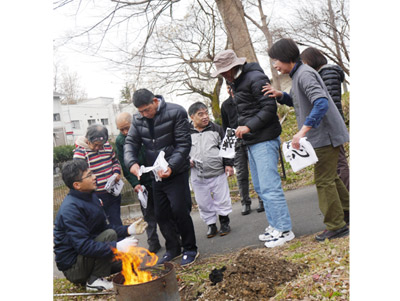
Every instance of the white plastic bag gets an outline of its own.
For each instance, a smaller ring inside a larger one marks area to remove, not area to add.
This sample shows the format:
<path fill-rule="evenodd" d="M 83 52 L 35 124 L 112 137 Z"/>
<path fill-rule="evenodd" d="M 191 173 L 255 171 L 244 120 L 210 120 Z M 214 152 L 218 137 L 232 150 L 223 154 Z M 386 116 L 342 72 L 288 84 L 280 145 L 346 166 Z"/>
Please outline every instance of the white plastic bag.
<path fill-rule="evenodd" d="M 304 137 L 299 140 L 300 148 L 298 149 L 294 149 L 291 144 L 291 141 L 285 142 L 282 145 L 282 150 L 284 154 L 285 161 L 290 163 L 293 171 L 296 172 L 310 165 L 315 164 L 318 160 L 315 151 L 312 146 L 310 142 L 307 141 L 306 137 Z"/>
<path fill-rule="evenodd" d="M 165 152 L 163 151 L 161 151 L 157 157 L 153 165 L 153 166 L 150 167 L 140 166 L 139 172 L 139 176 L 140 176 L 144 173 L 146 173 L 152 171 L 153 171 L 155 178 L 156 181 L 162 181 L 162 179 L 158 176 L 157 172 L 160 170 L 164 171 L 163 172 L 167 171 L 168 167 L 168 162 L 165 160 L 164 155 L 165 157 Z"/>
<path fill-rule="evenodd" d="M 146 210 L 147 206 L 148 196 L 148 192 L 145 186 L 143 185 L 140 186 L 142 187 L 143 191 L 139 190 L 138 195 L 138 197 L 144 209 L 145 208 Z"/>

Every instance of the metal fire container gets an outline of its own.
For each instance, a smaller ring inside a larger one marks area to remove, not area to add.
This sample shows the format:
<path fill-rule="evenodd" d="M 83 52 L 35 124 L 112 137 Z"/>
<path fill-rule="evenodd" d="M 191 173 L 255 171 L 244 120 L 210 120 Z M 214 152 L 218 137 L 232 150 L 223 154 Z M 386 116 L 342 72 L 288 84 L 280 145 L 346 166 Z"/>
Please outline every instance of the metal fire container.
<path fill-rule="evenodd" d="M 119 272 L 113 279 L 113 284 L 116 295 L 116 301 L 173 301 L 177 300 L 180 301 L 180 297 L 178 289 L 178 285 L 174 267 L 172 263 L 166 262 L 164 265 L 164 269 L 155 267 L 145 269 L 151 272 L 153 276 L 158 276 L 158 278 L 148 282 L 132 285 L 123 285 L 125 280 L 123 275 Z"/>

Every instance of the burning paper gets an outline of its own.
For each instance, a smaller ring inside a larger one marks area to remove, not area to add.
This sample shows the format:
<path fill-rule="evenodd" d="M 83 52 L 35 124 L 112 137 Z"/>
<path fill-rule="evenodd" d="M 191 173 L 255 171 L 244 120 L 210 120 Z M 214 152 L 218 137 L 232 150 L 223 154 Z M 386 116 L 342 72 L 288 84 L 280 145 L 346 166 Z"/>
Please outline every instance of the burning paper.
<path fill-rule="evenodd" d="M 158 256 L 144 248 L 140 247 L 131 247 L 128 252 L 124 253 L 117 250 L 118 249 L 112 249 L 115 255 L 114 260 L 121 260 L 122 264 L 122 270 L 121 274 L 124 276 L 125 280 L 124 285 L 130 285 L 142 283 L 157 279 L 157 276 L 152 276 L 151 272 L 147 271 L 143 271 L 139 268 L 142 264 L 148 267 L 154 266 L 158 260 Z"/>

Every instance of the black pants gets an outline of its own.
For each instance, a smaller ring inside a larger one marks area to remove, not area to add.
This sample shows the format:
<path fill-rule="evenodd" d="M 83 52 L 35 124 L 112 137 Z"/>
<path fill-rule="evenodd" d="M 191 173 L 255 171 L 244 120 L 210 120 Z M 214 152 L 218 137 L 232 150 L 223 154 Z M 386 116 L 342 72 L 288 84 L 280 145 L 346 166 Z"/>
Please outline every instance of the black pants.
<path fill-rule="evenodd" d="M 148 239 L 147 240 L 149 247 L 155 245 L 159 244 L 159 239 L 157 233 L 157 224 L 154 211 L 154 200 L 152 188 L 149 187 L 148 192 L 147 209 L 143 208 L 142 204 L 140 203 L 141 210 L 145 221 L 146 221 L 148 225 L 146 229 L 146 231 Z"/>
<path fill-rule="evenodd" d="M 181 253 L 181 248 L 179 236 L 181 235 L 183 251 L 197 251 L 196 241 L 193 222 L 190 213 L 190 208 L 188 205 L 191 201 L 190 189 L 188 180 L 190 174 L 186 171 L 171 178 L 163 179 L 160 183 L 153 180 L 154 206 L 157 223 L 159 224 L 162 233 L 166 241 L 166 249 L 173 254 Z M 179 235 L 175 232 L 177 227 Z"/>
<path fill-rule="evenodd" d="M 122 222 L 120 214 L 121 198 L 121 194 L 117 196 L 115 196 L 109 193 L 98 193 L 97 196 L 101 199 L 103 203 L 103 207 L 110 224 L 121 225 L 122 225 Z"/>

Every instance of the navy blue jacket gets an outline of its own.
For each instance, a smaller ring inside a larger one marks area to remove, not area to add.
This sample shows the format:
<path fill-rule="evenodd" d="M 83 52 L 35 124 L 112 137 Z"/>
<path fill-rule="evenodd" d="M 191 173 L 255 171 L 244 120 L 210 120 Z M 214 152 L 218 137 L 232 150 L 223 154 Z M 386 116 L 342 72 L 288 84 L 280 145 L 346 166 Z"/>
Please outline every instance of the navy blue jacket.
<path fill-rule="evenodd" d="M 127 229 L 128 226 L 120 226 L 108 224 L 100 200 L 95 193 L 86 193 L 71 189 L 61 205 L 56 217 L 54 231 L 54 247 L 55 259 L 57 266 L 60 271 L 68 270 L 76 261 L 78 255 L 103 258 L 101 257 L 114 256 L 111 247 L 116 248 L 116 242 L 98 242 L 94 240 L 100 233 L 108 229 L 114 229 L 120 238 L 128 236 Z"/>

